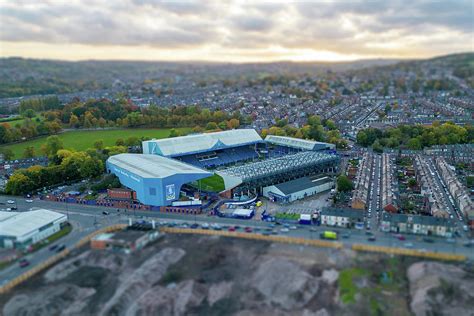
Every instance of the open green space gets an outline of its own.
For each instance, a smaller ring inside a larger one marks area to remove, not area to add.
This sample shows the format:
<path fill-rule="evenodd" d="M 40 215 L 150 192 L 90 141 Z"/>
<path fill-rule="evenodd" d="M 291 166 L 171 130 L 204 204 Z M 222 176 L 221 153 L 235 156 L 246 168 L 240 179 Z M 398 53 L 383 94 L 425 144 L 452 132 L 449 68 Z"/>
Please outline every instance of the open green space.
<path fill-rule="evenodd" d="M 225 187 L 224 181 L 222 177 L 216 174 L 215 174 L 211 176 L 210 177 L 199 180 L 192 185 L 195 187 L 205 191 L 218 192 L 224 191 Z"/>
<path fill-rule="evenodd" d="M 62 139 L 65 149 L 73 149 L 79 151 L 85 150 L 93 147 L 94 142 L 98 140 L 103 140 L 105 146 L 110 146 L 115 145 L 116 140 L 121 138 L 125 140 L 131 137 L 146 137 L 159 139 L 169 137 L 171 129 L 148 129 L 120 129 L 98 130 L 86 130 L 68 131 L 57 135 Z M 26 147 L 33 146 L 37 156 L 41 156 L 41 145 L 46 141 L 47 135 L 36 139 L 14 144 L 2 146 L 1 148 L 8 148 L 12 150 L 14 154 L 14 158 L 21 158 Z M 192 129 L 188 128 L 176 128 L 177 132 L 182 133 L 187 133 Z"/>
<path fill-rule="evenodd" d="M 280 219 L 295 220 L 299 220 L 300 216 L 300 214 L 289 213 L 281 212 L 280 213 L 276 213 L 275 216 L 276 219 Z"/>
<path fill-rule="evenodd" d="M 342 302 L 346 304 L 355 302 L 355 296 L 358 292 L 358 288 L 354 282 L 354 278 L 363 277 L 369 273 L 364 269 L 358 268 L 350 268 L 342 271 L 340 273 L 338 281 L 341 297 Z"/>

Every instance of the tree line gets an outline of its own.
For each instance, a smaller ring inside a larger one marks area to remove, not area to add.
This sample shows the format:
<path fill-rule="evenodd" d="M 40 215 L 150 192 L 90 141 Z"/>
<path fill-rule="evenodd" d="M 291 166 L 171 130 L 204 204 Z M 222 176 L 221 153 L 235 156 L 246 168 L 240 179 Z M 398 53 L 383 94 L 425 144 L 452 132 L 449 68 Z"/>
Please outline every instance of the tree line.
<path fill-rule="evenodd" d="M 462 126 L 449 122 L 442 124 L 435 122 L 431 126 L 417 125 L 402 125 L 393 128 L 389 128 L 384 130 L 376 128 L 367 128 L 359 131 L 356 138 L 357 144 L 366 147 L 372 146 L 374 150 L 380 152 L 385 147 L 397 149 L 397 148 L 418 150 L 435 145 L 474 143 L 474 127 L 470 124 Z"/>
<path fill-rule="evenodd" d="M 104 99 L 92 99 L 82 103 L 78 98 L 65 105 L 60 104 L 57 98 L 31 99 L 22 101 L 19 108 L 24 118 L 23 122 L 15 124 L 5 123 L 0 123 L 0 145 L 32 138 L 38 136 L 56 134 L 64 128 L 104 128 L 108 127 L 125 128 L 151 127 L 158 128 L 193 127 L 198 131 L 204 130 L 231 129 L 239 127 L 241 123 L 248 123 L 250 118 L 244 117 L 237 112 L 229 113 L 219 110 L 202 109 L 198 106 L 175 106 L 168 108 L 164 108 L 153 105 L 146 107 L 138 107 L 130 101 L 123 98 L 115 101 Z M 40 113 L 42 117 L 35 117 L 36 113 Z"/>
<path fill-rule="evenodd" d="M 103 143 L 98 141 L 94 144 L 95 148 L 91 148 L 85 151 L 73 151 L 65 149 L 61 140 L 57 135 L 48 137 L 42 149 L 48 156 L 50 163 L 47 167 L 37 165 L 24 169 L 16 170 L 10 177 L 6 185 L 5 190 L 6 194 L 21 195 L 38 191 L 49 187 L 80 180 L 96 178 L 102 175 L 104 171 L 106 159 L 110 156 L 121 153 L 127 152 L 127 147 L 123 146 L 117 146 L 103 147 Z"/>

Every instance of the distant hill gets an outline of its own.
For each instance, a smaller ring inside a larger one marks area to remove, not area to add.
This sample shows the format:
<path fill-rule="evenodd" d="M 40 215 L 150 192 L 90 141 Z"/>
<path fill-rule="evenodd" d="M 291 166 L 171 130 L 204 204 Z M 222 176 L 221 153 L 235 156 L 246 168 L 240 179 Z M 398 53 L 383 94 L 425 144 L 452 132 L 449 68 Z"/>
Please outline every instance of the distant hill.
<path fill-rule="evenodd" d="M 419 67 L 420 63 L 430 63 L 436 66 L 456 68 L 458 75 L 464 78 L 472 77 L 474 62 L 474 53 L 466 53 L 439 57 L 426 60 L 406 61 L 391 59 L 375 59 L 333 63 L 325 62 L 301 62 L 251 63 L 241 64 L 194 62 L 156 62 L 134 61 L 88 61 L 70 62 L 64 61 L 15 58 L 0 58 L 0 98 L 15 97 L 30 95 L 58 94 L 111 88 L 115 83 L 120 82 L 124 90 L 142 84 L 145 79 L 160 80 L 174 80 L 178 78 L 184 78 L 188 80 L 200 80 L 208 78 L 237 78 L 257 76 L 263 73 L 278 74 L 316 74 L 322 71 L 343 71 L 384 67 L 399 67 L 404 68 Z"/>

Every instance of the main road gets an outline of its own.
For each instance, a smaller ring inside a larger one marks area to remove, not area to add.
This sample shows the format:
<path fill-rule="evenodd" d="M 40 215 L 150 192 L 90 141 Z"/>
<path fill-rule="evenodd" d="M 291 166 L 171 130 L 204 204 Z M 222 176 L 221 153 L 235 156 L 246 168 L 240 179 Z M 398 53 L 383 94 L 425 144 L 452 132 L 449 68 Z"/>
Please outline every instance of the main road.
<path fill-rule="evenodd" d="M 136 220 L 152 220 L 181 223 L 185 222 L 189 224 L 195 222 L 199 224 L 206 223 L 217 223 L 221 225 L 231 225 L 248 226 L 255 229 L 270 228 L 276 230 L 279 234 L 310 239 L 319 238 L 319 232 L 326 230 L 336 231 L 341 235 L 348 237 L 340 240 L 347 248 L 356 243 L 362 243 L 393 247 L 403 247 L 408 243 L 412 243 L 410 248 L 430 251 L 462 254 L 474 261 L 474 253 L 473 248 L 468 248 L 457 242 L 449 243 L 444 238 L 433 238 L 434 242 L 430 243 L 424 242 L 422 236 L 406 235 L 406 240 L 402 242 L 391 234 L 380 232 L 376 233 L 377 240 L 373 242 L 368 241 L 364 230 L 299 225 L 286 232 L 281 232 L 282 226 L 261 221 L 226 218 L 204 215 L 192 215 L 165 213 L 150 211 L 129 211 L 120 210 L 118 213 L 116 208 L 110 208 L 77 204 L 71 204 L 40 200 L 35 200 L 29 203 L 18 197 L 17 202 L 18 211 L 27 211 L 42 208 L 60 212 L 66 214 L 73 227 L 72 233 L 56 241 L 55 244 L 63 244 L 67 247 L 71 247 L 85 236 L 103 227 L 119 223 L 126 223 L 129 219 Z M 4 284 L 40 263 L 53 256 L 55 252 L 49 250 L 50 245 L 26 256 L 30 263 L 30 267 L 20 268 L 16 263 L 0 271 L 0 286 Z M 11 198 L 7 196 L 0 196 L 0 203 Z M 108 211 L 110 215 L 103 215 L 104 211 Z"/>

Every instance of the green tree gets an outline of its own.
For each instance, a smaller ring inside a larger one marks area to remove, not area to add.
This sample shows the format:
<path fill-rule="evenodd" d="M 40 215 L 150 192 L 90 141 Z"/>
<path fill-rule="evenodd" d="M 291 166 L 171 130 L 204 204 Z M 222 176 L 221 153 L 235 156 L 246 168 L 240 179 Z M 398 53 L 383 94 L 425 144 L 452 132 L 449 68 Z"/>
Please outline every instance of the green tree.
<path fill-rule="evenodd" d="M 35 148 L 33 146 L 30 146 L 26 147 L 23 154 L 23 158 L 31 158 L 35 157 Z"/>
<path fill-rule="evenodd" d="M 169 136 L 170 138 L 174 137 L 178 137 L 179 135 L 176 129 L 175 130 L 174 128 L 170 130 L 170 134 Z"/>
<path fill-rule="evenodd" d="M 41 147 L 42 152 L 49 157 L 56 155 L 57 151 L 64 148 L 62 140 L 58 137 L 58 136 L 54 135 L 53 136 L 49 136 L 46 140 L 45 145 L 44 143 Z"/>
<path fill-rule="evenodd" d="M 339 175 L 337 179 L 337 190 L 341 192 L 347 192 L 352 190 L 353 188 L 353 184 L 351 180 L 345 175 Z"/>
<path fill-rule="evenodd" d="M 417 184 L 417 183 L 416 179 L 412 178 L 411 177 L 408 181 L 408 186 L 412 188 L 416 186 Z"/>
<path fill-rule="evenodd" d="M 209 122 L 208 124 L 207 122 L 206 129 L 207 130 L 216 130 L 218 127 L 216 123 L 214 122 Z"/>
<path fill-rule="evenodd" d="M 94 143 L 94 148 L 98 150 L 99 150 L 99 151 L 104 149 L 104 144 L 103 140 L 96 140 Z"/>
<path fill-rule="evenodd" d="M 116 146 L 125 146 L 125 141 L 121 138 L 120 138 L 116 140 L 116 143 L 115 141 Z"/>
<path fill-rule="evenodd" d="M 0 148 L 0 154 L 3 155 L 3 159 L 6 160 L 12 160 L 14 156 L 14 154 L 12 150 L 8 148 Z"/>
<path fill-rule="evenodd" d="M 375 152 L 382 153 L 383 151 L 383 147 L 378 139 L 372 144 L 372 148 Z"/>
<path fill-rule="evenodd" d="M 36 116 L 36 115 L 35 111 L 32 109 L 28 109 L 26 110 L 21 114 L 25 117 L 30 118 L 32 118 Z"/>
<path fill-rule="evenodd" d="M 34 185 L 30 178 L 23 174 L 18 172 L 15 172 L 10 178 L 6 185 L 5 189 L 6 193 L 14 195 L 21 195 L 30 192 L 34 189 Z"/>

